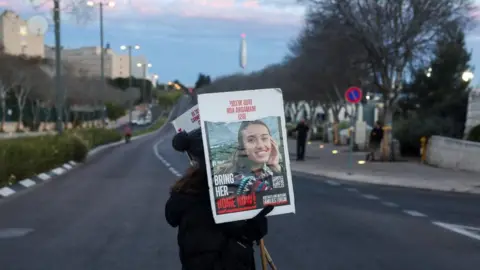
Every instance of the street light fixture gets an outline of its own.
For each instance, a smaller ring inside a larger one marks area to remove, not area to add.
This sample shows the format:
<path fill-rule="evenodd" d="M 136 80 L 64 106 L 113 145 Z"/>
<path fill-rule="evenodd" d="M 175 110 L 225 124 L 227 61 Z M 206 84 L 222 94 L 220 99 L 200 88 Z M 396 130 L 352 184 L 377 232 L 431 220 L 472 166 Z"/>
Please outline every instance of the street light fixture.
<path fill-rule="evenodd" d="M 471 71 L 467 70 L 462 73 L 462 80 L 465 82 L 470 82 L 472 79 L 473 81 L 474 75 Z"/>
<path fill-rule="evenodd" d="M 131 88 L 133 87 L 133 83 L 132 64 L 132 51 L 133 49 L 137 50 L 141 49 L 139 45 L 123 45 L 119 47 L 122 50 L 128 50 L 128 55 L 129 69 L 129 88 Z M 133 100 L 129 105 L 129 123 L 132 123 Z"/>
<path fill-rule="evenodd" d="M 100 12 L 100 58 L 101 68 L 100 66 L 101 72 L 101 91 L 103 94 L 105 87 L 106 82 L 105 80 L 105 76 L 104 65 L 105 67 L 104 58 L 104 39 L 103 18 L 103 6 L 106 5 L 110 7 L 114 7 L 116 2 L 112 1 L 108 1 L 100 0 L 98 1 L 87 1 L 87 5 L 91 7 L 93 7 L 98 4 Z M 106 114 L 104 110 L 102 110 L 102 125 L 105 125 L 105 122 Z"/>

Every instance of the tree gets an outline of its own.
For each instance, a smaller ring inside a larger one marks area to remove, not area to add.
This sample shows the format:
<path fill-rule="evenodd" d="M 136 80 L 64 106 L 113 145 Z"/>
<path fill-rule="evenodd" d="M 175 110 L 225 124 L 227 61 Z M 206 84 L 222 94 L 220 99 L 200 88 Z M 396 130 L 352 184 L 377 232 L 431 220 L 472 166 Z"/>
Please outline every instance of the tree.
<path fill-rule="evenodd" d="M 211 80 L 210 76 L 206 75 L 202 73 L 199 73 L 197 80 L 194 87 L 196 89 L 200 88 L 207 85 L 211 84 Z"/>
<path fill-rule="evenodd" d="M 446 120 L 445 122 L 452 123 L 447 134 L 436 133 L 439 135 L 462 138 L 464 131 L 470 88 L 469 87 L 469 82 L 462 79 L 463 72 L 471 70 L 469 63 L 471 55 L 466 49 L 465 38 L 465 34 L 460 28 L 456 31 L 452 32 L 446 32 L 442 39 L 438 40 L 435 52 L 435 57 L 428 66 L 416 70 L 413 81 L 405 84 L 403 91 L 405 98 L 399 102 L 404 117 L 409 115 L 409 112 L 416 112 L 416 115 L 424 119 L 435 117 Z"/>
<path fill-rule="evenodd" d="M 361 0 L 357 1 L 341 0 L 309 0 L 312 9 L 323 18 L 333 18 L 345 27 L 345 33 L 351 38 L 355 45 L 361 47 L 365 52 L 364 64 L 368 67 L 374 86 L 383 96 L 384 111 L 382 115 L 383 123 L 392 123 L 393 113 L 397 107 L 397 101 L 402 89 L 402 85 L 407 67 L 422 63 L 429 58 L 436 41 L 441 37 L 441 33 L 453 26 L 465 29 L 472 21 L 471 12 L 474 6 L 472 0 L 406 0 L 402 1 L 396 0 Z M 389 148 L 384 154 L 389 155 Z"/>
<path fill-rule="evenodd" d="M 17 130 L 20 131 L 23 122 L 24 110 L 27 99 L 29 95 L 34 88 L 41 88 L 41 84 L 48 79 L 47 75 L 38 67 L 41 62 L 41 58 L 31 58 L 19 57 L 17 64 L 17 70 L 14 76 L 15 85 L 13 89 L 13 93 L 16 99 L 18 108 L 18 113 Z"/>
<path fill-rule="evenodd" d="M 7 110 L 6 112 L 7 105 L 6 101 L 11 93 L 12 88 L 16 85 L 15 76 L 17 71 L 16 67 L 17 61 L 16 57 L 8 55 L 2 53 L 0 56 L 0 103 L 2 111 L 2 116 L 0 128 L 0 132 L 3 132 L 6 120 L 6 116 Z"/>

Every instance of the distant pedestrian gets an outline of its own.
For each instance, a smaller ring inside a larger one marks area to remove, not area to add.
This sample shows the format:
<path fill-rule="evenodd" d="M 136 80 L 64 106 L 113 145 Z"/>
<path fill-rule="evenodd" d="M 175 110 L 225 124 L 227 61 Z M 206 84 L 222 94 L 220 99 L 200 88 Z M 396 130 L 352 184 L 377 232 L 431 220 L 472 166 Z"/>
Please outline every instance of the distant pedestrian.
<path fill-rule="evenodd" d="M 306 143 L 308 135 L 309 129 L 310 129 L 303 119 L 301 120 L 294 130 L 297 134 L 297 161 L 303 161 L 305 157 Z"/>
<path fill-rule="evenodd" d="M 371 131 L 369 141 L 369 154 L 367 154 L 366 160 L 368 161 L 369 160 L 374 161 L 375 159 L 375 154 L 380 148 L 381 143 L 383 138 L 383 128 L 380 122 L 378 121 L 377 121 L 375 126 Z"/>

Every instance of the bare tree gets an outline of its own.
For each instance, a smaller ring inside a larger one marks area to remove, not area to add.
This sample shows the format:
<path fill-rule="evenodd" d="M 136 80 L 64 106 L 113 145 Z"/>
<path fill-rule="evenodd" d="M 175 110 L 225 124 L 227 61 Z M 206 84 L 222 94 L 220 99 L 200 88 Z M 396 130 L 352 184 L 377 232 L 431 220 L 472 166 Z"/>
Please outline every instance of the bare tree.
<path fill-rule="evenodd" d="M 29 94 L 27 98 L 30 103 L 30 107 L 32 115 L 32 128 L 35 129 L 41 125 L 39 119 L 41 116 L 41 110 L 49 110 L 48 106 L 51 102 L 53 98 L 54 94 L 53 89 L 53 83 L 50 76 L 42 69 L 42 65 L 40 65 L 40 70 L 43 71 L 43 77 L 41 73 L 38 74 L 39 78 L 36 82 L 35 86 Z M 50 115 L 44 113 L 44 115 Z M 45 121 L 48 123 L 48 120 Z"/>
<path fill-rule="evenodd" d="M 363 49 L 365 53 L 363 61 L 369 71 L 372 83 L 383 96 L 384 111 L 382 117 L 383 122 L 391 124 L 397 101 L 401 91 L 407 67 L 426 61 L 430 58 L 436 41 L 445 31 L 454 25 L 463 29 L 471 25 L 474 6 L 474 0 L 385 0 L 381 1 L 373 0 L 307 0 L 319 19 L 331 18 L 343 26 L 343 32 L 352 40 L 354 45 Z"/>
<path fill-rule="evenodd" d="M 6 101 L 12 89 L 16 84 L 15 79 L 15 75 L 17 71 L 17 58 L 13 56 L 1 53 L 0 56 L 0 103 L 2 111 L 2 116 L 0 128 L 0 132 L 3 132 L 6 120 L 6 116 L 7 112 L 6 107 Z"/>

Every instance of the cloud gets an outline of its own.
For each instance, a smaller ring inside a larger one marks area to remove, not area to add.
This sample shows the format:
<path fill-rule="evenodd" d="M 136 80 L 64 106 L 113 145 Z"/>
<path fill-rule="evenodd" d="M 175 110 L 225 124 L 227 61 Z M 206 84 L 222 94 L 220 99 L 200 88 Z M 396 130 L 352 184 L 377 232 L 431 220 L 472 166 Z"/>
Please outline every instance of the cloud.
<path fill-rule="evenodd" d="M 139 19 L 152 16 L 167 16 L 171 15 L 189 18 L 218 19 L 239 22 L 284 25 L 297 25 L 302 23 L 305 11 L 304 7 L 296 4 L 296 0 L 115 0 L 116 5 L 111 11 L 106 5 L 105 10 L 106 17 L 121 17 L 125 19 Z M 39 10 L 46 12 L 50 9 L 53 1 L 47 0 L 0 0 L 0 6 L 14 9 L 21 13 L 24 12 L 32 11 L 34 6 L 39 7 Z M 69 11 L 74 10 L 75 12 L 89 10 L 87 4 L 88 0 L 62 0 L 62 8 Z M 97 2 L 100 0 L 93 0 L 92 1 Z"/>

